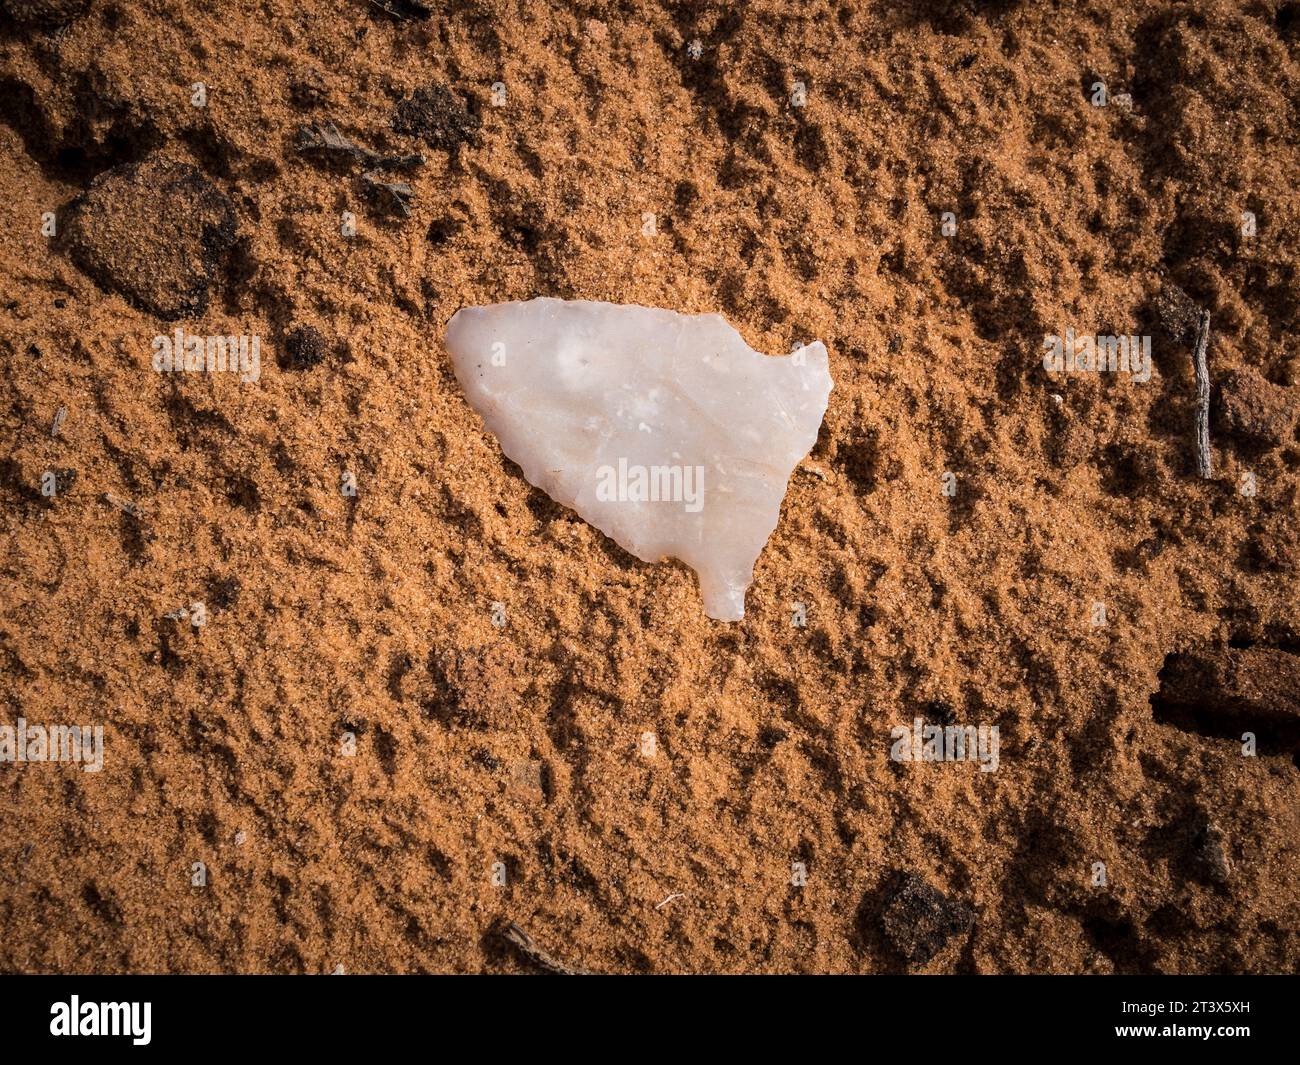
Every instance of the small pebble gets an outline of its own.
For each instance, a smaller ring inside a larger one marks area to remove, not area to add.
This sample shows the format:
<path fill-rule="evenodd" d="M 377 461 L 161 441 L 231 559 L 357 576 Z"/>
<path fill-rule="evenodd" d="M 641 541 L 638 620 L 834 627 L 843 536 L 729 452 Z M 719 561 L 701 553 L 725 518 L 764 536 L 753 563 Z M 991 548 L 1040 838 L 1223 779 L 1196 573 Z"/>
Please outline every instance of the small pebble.
<path fill-rule="evenodd" d="M 935 957 L 947 944 L 952 937 L 969 931 L 974 921 L 974 911 L 965 903 L 946 896 L 916 874 L 908 872 L 902 875 L 894 892 L 881 914 L 882 929 L 890 944 L 910 965 L 924 965 Z"/>
<path fill-rule="evenodd" d="M 236 241 L 236 214 L 231 200 L 194 167 L 156 155 L 138 163 L 124 164 L 100 173 L 66 210 L 65 240 L 74 263 L 103 288 L 118 293 L 138 309 L 167 320 L 204 315 L 209 305 L 211 287 L 216 283 Z"/>
<path fill-rule="evenodd" d="M 307 370 L 319 364 L 328 355 L 328 345 L 321 333 L 310 325 L 296 326 L 285 338 L 284 352 L 285 356 L 283 364 L 286 368 L 296 370 Z"/>
<path fill-rule="evenodd" d="M 1293 441 L 1300 401 L 1295 390 L 1271 383 L 1251 367 L 1226 372 L 1218 386 L 1217 427 L 1228 434 L 1266 448 L 1276 448 Z"/>
<path fill-rule="evenodd" d="M 417 89 L 411 96 L 399 102 L 392 112 L 391 125 L 395 133 L 404 136 L 419 137 L 432 147 L 458 154 L 463 144 L 477 144 L 482 123 L 478 116 L 469 111 L 461 99 L 444 86 L 435 84 Z"/>

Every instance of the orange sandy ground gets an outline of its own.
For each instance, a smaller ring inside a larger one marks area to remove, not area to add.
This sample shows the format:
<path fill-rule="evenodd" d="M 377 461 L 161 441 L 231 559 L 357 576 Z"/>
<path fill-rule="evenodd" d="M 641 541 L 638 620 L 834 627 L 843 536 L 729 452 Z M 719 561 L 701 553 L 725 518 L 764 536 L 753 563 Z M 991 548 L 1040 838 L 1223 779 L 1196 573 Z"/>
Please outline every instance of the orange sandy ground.
<path fill-rule="evenodd" d="M 885 884 L 908 869 L 976 912 L 924 972 L 1295 971 L 1300 957 L 1300 773 L 1289 748 L 1242 757 L 1240 741 L 1161 723 L 1149 705 L 1167 654 L 1228 644 L 1300 649 L 1295 550 L 1300 443 L 1249 450 L 1216 438 L 1212 480 L 1195 477 L 1191 357 L 1151 310 L 1162 287 L 1176 283 L 1213 316 L 1212 373 L 1249 366 L 1296 397 L 1300 12 L 1278 2 L 666 4 L 455 2 L 426 20 L 389 18 L 375 3 L 97 0 L 65 29 L 0 31 L 0 366 L 2 374 L 0 721 L 103 723 L 105 769 L 0 764 L 0 970 L 34 972 L 530 971 L 495 930 L 513 918 L 553 955 L 601 972 L 873 972 L 905 967 L 880 929 Z M 761 351 L 824 339 L 836 385 L 816 449 L 795 473 L 738 625 L 706 620 L 687 567 L 643 564 L 525 482 L 463 398 L 440 337 L 456 308 L 541 294 L 723 313 Z M 243 270 L 217 279 L 205 316 L 164 323 L 94 284 L 39 227 L 104 169 L 154 152 L 195 165 L 235 204 Z M 298 126 L 324 118 L 374 149 L 426 152 L 407 220 L 366 201 L 355 169 L 319 165 L 295 148 Z M 1001 729 L 1001 768 L 890 762 L 890 728 L 937 714 Z M 1145 386 L 1116 375 L 1047 375 L 1041 338 L 1065 331 L 1153 334 L 1155 373 Z M 262 378 L 153 372 L 149 342 L 179 324 L 191 332 L 262 336 Z M 447 85 L 483 120 L 479 143 L 444 152 L 392 133 L 393 104 L 424 84 Z M 1187 826 L 1203 813 L 1222 831 L 1233 872 L 1217 882 L 1189 858 Z M 286 329 L 311 324 L 332 348 L 314 370 L 276 366 Z M 40 497 L 43 470 L 76 469 L 70 492 Z M 196 599 L 210 612 L 198 631 L 163 615 Z M 141 522 L 105 504 L 105 491 L 140 504 Z M 315 103 L 294 103 L 291 82 L 316 83 Z M 357 473 L 358 499 L 340 494 L 341 471 Z"/>

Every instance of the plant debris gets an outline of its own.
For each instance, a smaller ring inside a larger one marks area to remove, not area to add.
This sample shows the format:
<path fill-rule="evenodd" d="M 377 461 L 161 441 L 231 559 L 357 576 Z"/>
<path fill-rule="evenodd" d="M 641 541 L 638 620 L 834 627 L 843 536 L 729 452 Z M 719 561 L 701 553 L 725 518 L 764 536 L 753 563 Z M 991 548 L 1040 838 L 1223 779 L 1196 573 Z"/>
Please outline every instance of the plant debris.
<path fill-rule="evenodd" d="M 567 965 L 542 949 L 517 923 L 510 921 L 500 933 L 504 939 L 515 947 L 527 960 L 550 974 L 559 975 L 594 975 L 588 970 Z"/>
<path fill-rule="evenodd" d="M 412 169 L 425 163 L 425 157 L 418 153 L 395 155 L 386 155 L 376 152 L 345 137 L 331 120 L 327 119 L 302 126 L 298 129 L 297 146 L 300 152 L 328 152 L 358 160 L 373 170 L 392 169 Z"/>
<path fill-rule="evenodd" d="M 1212 474 L 1212 457 L 1209 438 L 1210 402 L 1210 381 L 1207 361 L 1210 327 L 1210 316 L 1208 311 L 1201 311 L 1193 354 L 1197 393 L 1196 420 L 1196 451 L 1198 471 L 1201 478 L 1209 478 Z"/>
<path fill-rule="evenodd" d="M 107 491 L 104 495 L 105 501 L 122 512 L 138 520 L 143 520 L 145 512 L 135 503 L 121 498 Z"/>
<path fill-rule="evenodd" d="M 388 15 L 400 21 L 423 20 L 429 18 L 433 9 L 418 0 L 369 0 L 373 6 Z"/>
<path fill-rule="evenodd" d="M 412 186 L 407 181 L 387 181 L 380 176 L 383 170 L 408 170 L 422 165 L 427 161 L 421 153 L 389 155 L 378 153 L 345 137 L 333 122 L 327 119 L 298 128 L 298 149 L 303 152 L 330 153 L 335 157 L 361 162 L 369 168 L 362 175 L 362 180 L 370 197 L 385 209 L 405 217 L 410 215 L 410 203 L 414 193 Z"/>
<path fill-rule="evenodd" d="M 362 177 L 373 197 L 380 201 L 384 206 L 399 213 L 404 217 L 410 217 L 410 201 L 413 195 L 413 188 L 407 181 L 391 182 L 382 180 L 375 171 L 367 171 Z"/>

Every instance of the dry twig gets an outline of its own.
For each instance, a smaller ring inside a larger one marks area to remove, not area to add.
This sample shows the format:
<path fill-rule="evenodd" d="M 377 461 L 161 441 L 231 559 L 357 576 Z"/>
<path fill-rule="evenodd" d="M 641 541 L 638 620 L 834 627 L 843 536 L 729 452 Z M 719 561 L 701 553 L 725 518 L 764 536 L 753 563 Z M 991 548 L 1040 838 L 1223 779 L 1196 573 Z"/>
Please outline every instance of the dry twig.
<path fill-rule="evenodd" d="M 363 163 L 372 170 L 387 169 L 410 169 L 423 165 L 426 161 L 424 155 L 417 153 L 402 155 L 383 155 L 346 138 L 329 118 L 299 128 L 297 146 L 300 151 L 331 152 L 351 157 Z"/>
<path fill-rule="evenodd" d="M 1210 312 L 1202 310 L 1200 315 L 1193 352 L 1194 368 L 1197 391 L 1196 434 L 1196 455 L 1199 475 L 1204 479 L 1212 476 L 1212 458 L 1209 439 L 1210 395 L 1210 382 L 1207 359 L 1210 325 Z"/>
<path fill-rule="evenodd" d="M 419 0 L 369 0 L 373 5 L 392 17 L 400 21 L 421 20 L 427 19 L 432 13 L 432 9 Z"/>
<path fill-rule="evenodd" d="M 516 922 L 510 921 L 501 932 L 504 939 L 516 947 L 525 958 L 546 972 L 557 975 L 593 975 L 587 970 L 569 966 L 559 961 L 536 944 L 534 940 Z"/>
<path fill-rule="evenodd" d="M 117 496 L 110 492 L 104 493 L 104 500 L 119 510 L 138 520 L 142 520 L 144 516 L 143 512 L 137 504 L 131 501 L 125 500 Z"/>
<path fill-rule="evenodd" d="M 368 171 L 361 176 L 374 196 L 382 200 L 389 209 L 397 211 L 404 217 L 410 217 L 410 201 L 413 195 L 412 186 L 406 182 L 386 182 L 379 178 L 375 171 Z"/>

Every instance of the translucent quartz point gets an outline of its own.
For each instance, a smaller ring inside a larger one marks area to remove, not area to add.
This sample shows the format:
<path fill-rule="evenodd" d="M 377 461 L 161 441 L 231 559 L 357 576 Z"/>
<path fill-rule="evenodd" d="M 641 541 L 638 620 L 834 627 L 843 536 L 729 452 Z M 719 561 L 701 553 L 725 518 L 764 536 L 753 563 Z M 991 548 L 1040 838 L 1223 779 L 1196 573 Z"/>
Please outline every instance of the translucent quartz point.
<path fill-rule="evenodd" d="M 719 314 L 691 315 L 640 306 L 542 298 L 459 310 L 447 326 L 446 342 L 467 398 L 529 481 L 647 563 L 676 556 L 697 572 L 705 613 L 718 620 L 739 621 L 758 555 L 777 523 L 790 473 L 814 445 L 832 387 L 826 348 L 818 341 L 779 358 L 758 354 Z"/>

